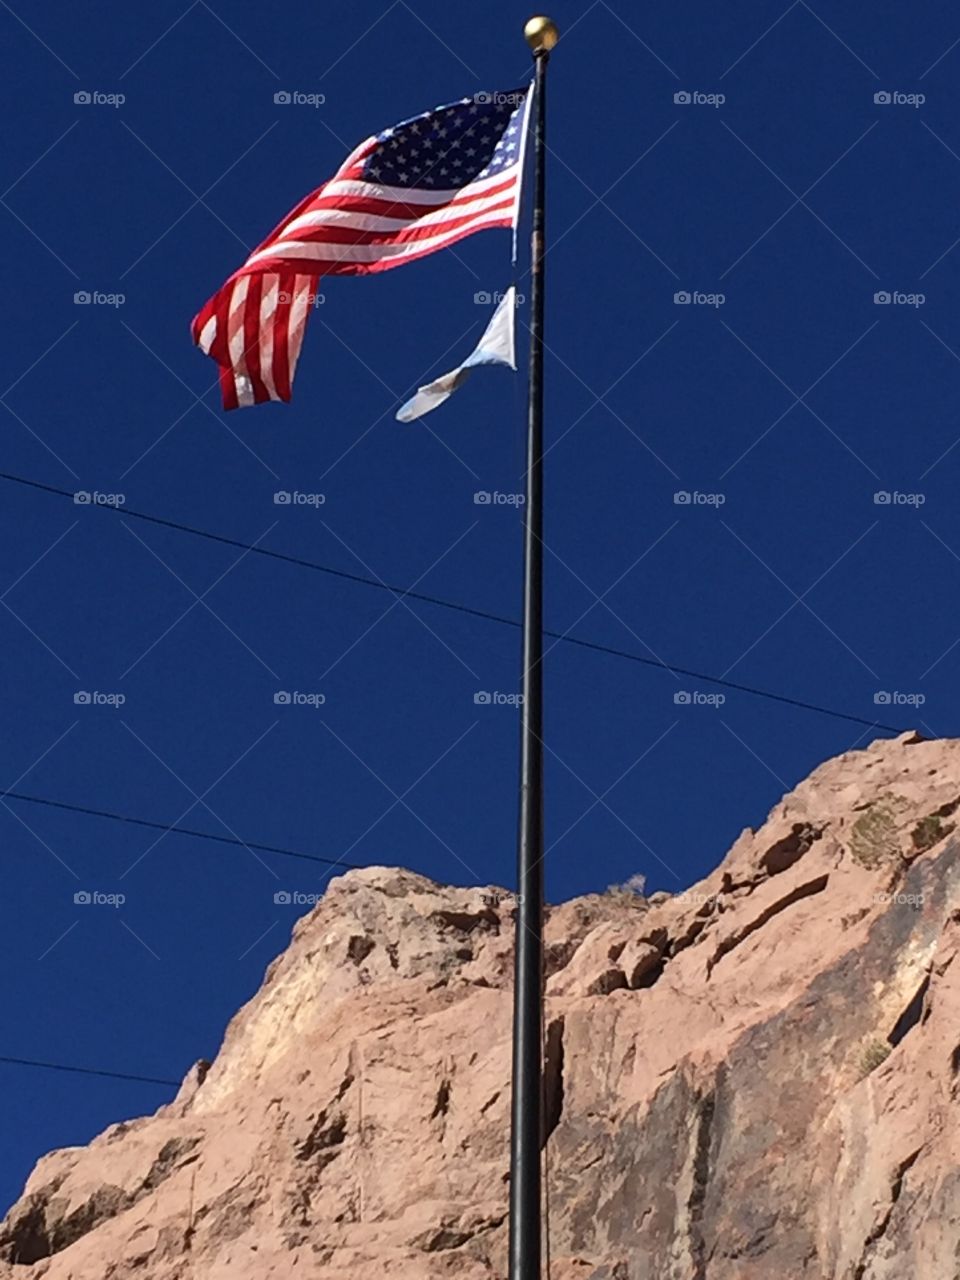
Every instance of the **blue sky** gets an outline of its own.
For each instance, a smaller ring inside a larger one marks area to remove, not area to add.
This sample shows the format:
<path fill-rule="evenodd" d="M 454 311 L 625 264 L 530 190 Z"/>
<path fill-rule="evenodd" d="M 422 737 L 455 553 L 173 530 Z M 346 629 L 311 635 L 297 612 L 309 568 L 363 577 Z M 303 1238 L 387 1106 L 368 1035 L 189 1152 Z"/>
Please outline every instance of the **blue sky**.
<path fill-rule="evenodd" d="M 546 667 L 548 892 L 553 901 L 646 874 L 649 888 L 681 889 L 713 868 L 733 839 L 821 760 L 882 735 L 869 721 L 956 733 L 960 522 L 955 499 L 960 381 L 960 134 L 955 113 L 960 24 L 948 5 L 705 3 L 645 8 L 604 1 L 553 6 L 564 37 L 551 65 L 547 407 L 547 624 L 553 630 L 834 708 L 868 725 L 818 715 L 718 687 L 559 642 Z M 510 618 L 519 616 L 521 538 L 515 505 L 474 503 L 474 493 L 521 489 L 524 379 L 485 371 L 423 425 L 400 427 L 392 414 L 411 389 L 468 352 L 509 276 L 509 234 L 496 231 L 379 278 L 327 280 L 308 332 L 292 404 L 221 414 L 212 365 L 190 346 L 189 319 L 258 241 L 364 137 L 430 106 L 526 79 L 525 6 L 290 2 L 277 23 L 249 0 L 165 0 L 134 7 L 111 0 L 96 7 L 3 5 L 0 98 L 8 127 L 0 177 L 7 321 L 2 380 L 3 472 L 64 490 L 124 496 L 123 507 Z M 513 883 L 517 739 L 515 710 L 474 694 L 516 692 L 520 644 L 516 629 L 422 603 L 1 479 L 4 788 L 364 865 L 397 863 L 454 883 Z M 302 907 L 274 903 L 275 892 L 321 893 L 327 867 L 8 800 L 0 810 L 5 872 L 0 911 L 6 1016 L 0 1054 L 173 1079 L 216 1049 L 227 1019 L 255 990 Z M 2 1065 L 0 1192 L 11 1201 L 38 1156 L 168 1100 L 171 1089 Z M 275 505 L 277 490 L 325 495 L 323 504 Z M 277 690 L 323 695 L 323 704 L 275 705 Z M 124 894 L 123 905 L 75 904 L 74 893 Z M 279 91 L 324 96 L 321 106 L 274 103 Z"/>

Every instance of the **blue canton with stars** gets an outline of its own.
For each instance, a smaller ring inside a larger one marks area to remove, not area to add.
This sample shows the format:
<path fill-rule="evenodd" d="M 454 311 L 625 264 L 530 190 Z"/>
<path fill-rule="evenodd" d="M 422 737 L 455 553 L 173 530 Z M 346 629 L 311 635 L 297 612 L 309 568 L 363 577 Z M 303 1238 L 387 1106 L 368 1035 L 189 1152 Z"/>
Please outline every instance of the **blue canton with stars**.
<path fill-rule="evenodd" d="M 521 89 L 508 92 L 481 93 L 423 114 L 385 130 L 377 136 L 377 145 L 365 162 L 362 172 L 362 179 L 387 186 L 442 190 L 460 188 L 471 182 L 495 175 L 516 162 L 519 158 L 529 89 Z"/>

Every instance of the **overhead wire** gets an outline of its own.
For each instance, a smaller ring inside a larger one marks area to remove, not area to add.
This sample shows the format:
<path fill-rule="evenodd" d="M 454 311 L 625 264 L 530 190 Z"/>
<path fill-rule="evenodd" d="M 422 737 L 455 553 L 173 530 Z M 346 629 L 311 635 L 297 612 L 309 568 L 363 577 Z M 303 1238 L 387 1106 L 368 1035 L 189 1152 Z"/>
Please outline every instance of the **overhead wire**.
<path fill-rule="evenodd" d="M 126 1081 L 179 1088 L 182 1081 L 157 1077 L 140 1075 L 109 1070 L 84 1067 L 74 1064 L 58 1063 L 0 1055 L 0 1064 L 3 1064 L 73 1073 Z"/>
<path fill-rule="evenodd" d="M 231 837 L 101 809 L 32 795 L 12 790 L 0 790 L 0 799 L 9 799 L 139 826 L 172 834 L 178 834 L 268 853 L 354 870 L 363 869 L 360 865 L 347 862 L 341 859 L 312 854 L 287 848 Z"/>
<path fill-rule="evenodd" d="M 163 517 L 121 506 L 97 504 L 97 509 L 155 525 L 348 581 L 360 585 L 386 591 L 399 598 L 408 599 L 516 629 L 523 624 L 517 619 L 412 589 L 397 586 L 369 577 L 273 549 L 264 547 Z M 564 632 L 545 629 L 543 634 L 554 640 L 586 650 L 615 657 L 733 691 L 893 734 L 901 734 L 908 729 L 784 694 L 705 673 Z M 75 501 L 75 493 L 57 486 L 0 471 L 1 480 Z"/>

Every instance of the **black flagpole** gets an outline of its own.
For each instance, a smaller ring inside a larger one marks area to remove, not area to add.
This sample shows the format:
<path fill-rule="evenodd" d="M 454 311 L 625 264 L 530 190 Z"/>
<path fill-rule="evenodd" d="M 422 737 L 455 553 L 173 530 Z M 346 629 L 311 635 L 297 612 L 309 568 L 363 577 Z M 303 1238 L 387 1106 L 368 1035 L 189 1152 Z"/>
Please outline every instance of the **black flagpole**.
<path fill-rule="evenodd" d="M 530 19 L 524 31 L 535 60 L 534 130 L 535 166 L 531 248 L 531 309 L 524 552 L 523 651 L 519 828 L 518 833 L 518 902 L 516 915 L 510 1201 L 509 1280 L 541 1280 L 541 1189 L 543 954 L 543 719 L 542 696 L 543 569 L 542 519 L 543 383 L 546 74 L 550 51 L 558 40 L 557 28 L 549 19 L 541 17 Z"/>

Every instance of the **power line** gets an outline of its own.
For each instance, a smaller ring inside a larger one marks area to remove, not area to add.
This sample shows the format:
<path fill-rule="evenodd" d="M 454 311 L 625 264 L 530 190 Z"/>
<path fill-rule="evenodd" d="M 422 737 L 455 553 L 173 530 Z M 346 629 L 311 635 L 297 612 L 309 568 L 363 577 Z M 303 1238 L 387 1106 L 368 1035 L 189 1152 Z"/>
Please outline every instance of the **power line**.
<path fill-rule="evenodd" d="M 182 1081 L 76 1066 L 68 1064 L 48 1062 L 0 1055 L 0 1064 L 4 1064 L 52 1070 L 134 1082 L 179 1088 Z"/>
<path fill-rule="evenodd" d="M 417 591 L 408 589 L 298 557 L 133 509 L 103 506 L 98 508 L 283 562 L 438 607 L 516 629 L 521 626 L 519 620 Z M 612 656 L 731 690 L 899 735 L 904 729 L 781 694 L 674 665 L 611 646 L 545 629 L 545 636 L 593 652 Z M 190 837 L 346 869 L 362 869 L 356 864 L 295 850 L 225 836 L 100 809 L 9 790 L 0 791 L 0 798 L 18 801 Z M 179 1089 L 178 1080 L 0 1055 L 0 1064 L 71 1073 Z M 1 471 L 0 479 L 74 501 L 74 492 Z"/>
<path fill-rule="evenodd" d="M 350 869 L 361 869 L 357 864 L 279 847 L 222 836 L 189 828 L 164 824 L 136 817 L 7 790 L 0 792 L 0 798 L 20 801 L 159 830 L 300 859 Z M 0 1055 L 0 1064 L 51 1070 L 174 1088 L 179 1088 L 182 1081 L 50 1062 Z"/>
<path fill-rule="evenodd" d="M 8 798 L 23 802 L 140 826 L 168 833 L 181 834 L 249 849 L 349 869 L 364 869 L 358 865 L 337 859 L 211 833 L 189 828 L 166 824 L 137 817 L 30 795 L 10 790 L 2 790 L 0 794 L 0 799 Z"/>
<path fill-rule="evenodd" d="M 516 629 L 521 627 L 519 620 L 414 590 L 396 586 L 368 577 L 201 529 L 151 514 L 130 509 L 98 504 L 98 509 L 140 520 L 234 548 L 380 590 L 385 590 L 398 597 L 409 599 Z M 800 699 L 678 666 L 626 650 L 567 634 L 545 629 L 543 634 L 560 642 L 711 684 L 734 691 L 894 734 L 904 733 L 906 729 Z M 39 491 L 74 500 L 74 493 L 62 488 L 0 471 L 0 479 Z"/>

